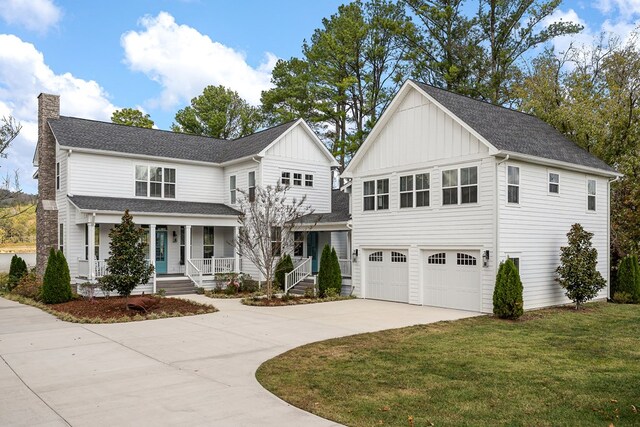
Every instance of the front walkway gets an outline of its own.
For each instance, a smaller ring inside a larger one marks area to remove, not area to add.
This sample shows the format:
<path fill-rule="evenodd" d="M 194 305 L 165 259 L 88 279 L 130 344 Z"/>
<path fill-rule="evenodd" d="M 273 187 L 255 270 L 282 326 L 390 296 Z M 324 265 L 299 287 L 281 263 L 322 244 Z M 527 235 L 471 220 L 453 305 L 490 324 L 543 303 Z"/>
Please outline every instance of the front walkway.
<path fill-rule="evenodd" d="M 255 372 L 261 363 L 283 352 L 306 343 L 359 333 L 472 316 L 476 313 L 367 300 L 355 300 L 300 306 L 268 308 L 242 306 L 237 300 L 214 300 L 195 295 L 188 297 L 203 302 L 212 302 L 221 312 L 206 315 L 107 325 L 82 325 L 63 322 L 37 309 L 0 298 L 0 425 L 71 425 L 75 426 L 150 425 L 319 426 L 330 426 L 335 424 L 290 406 L 263 389 L 255 379 Z"/>

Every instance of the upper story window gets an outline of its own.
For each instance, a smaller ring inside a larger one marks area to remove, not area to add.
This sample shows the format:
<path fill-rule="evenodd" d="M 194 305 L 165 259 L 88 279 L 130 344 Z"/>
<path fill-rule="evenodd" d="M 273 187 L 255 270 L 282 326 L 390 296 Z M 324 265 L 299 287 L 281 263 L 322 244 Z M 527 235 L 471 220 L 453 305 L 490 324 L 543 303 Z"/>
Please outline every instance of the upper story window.
<path fill-rule="evenodd" d="M 296 186 L 302 186 L 302 173 L 293 173 L 293 185 Z"/>
<path fill-rule="evenodd" d="M 236 176 L 232 175 L 229 179 L 230 200 L 231 205 L 236 203 L 236 195 L 237 197 L 236 190 L 237 186 L 236 183 Z"/>
<path fill-rule="evenodd" d="M 255 199 L 255 192 L 256 188 L 255 175 L 255 171 L 253 171 L 248 173 L 248 185 L 249 201 L 254 203 Z"/>
<path fill-rule="evenodd" d="M 508 203 L 519 204 L 520 173 L 519 167 L 513 166 L 508 166 L 507 196 Z"/>
<path fill-rule="evenodd" d="M 313 187 L 313 175 L 311 174 L 305 174 L 305 187 Z"/>
<path fill-rule="evenodd" d="M 442 171 L 443 205 L 447 205 L 477 203 L 478 199 L 478 177 L 477 166 Z"/>
<path fill-rule="evenodd" d="M 60 162 L 57 162 L 56 165 L 56 190 L 60 190 L 60 179 L 61 171 Z"/>
<path fill-rule="evenodd" d="M 375 210 L 375 181 L 367 181 L 363 183 L 363 209 L 366 211 Z"/>
<path fill-rule="evenodd" d="M 400 208 L 408 208 L 413 207 L 413 200 L 414 196 L 413 189 L 413 175 L 400 177 Z"/>
<path fill-rule="evenodd" d="M 548 175 L 548 190 L 550 194 L 559 194 L 560 176 L 558 173 L 554 173 L 550 172 Z"/>
<path fill-rule="evenodd" d="M 384 210 L 389 209 L 389 179 L 382 179 L 377 181 L 376 189 L 377 193 L 377 210 Z"/>
<path fill-rule="evenodd" d="M 596 180 L 592 179 L 588 179 L 587 182 L 587 209 L 590 211 L 596 211 L 596 195 L 597 191 L 596 184 Z"/>
<path fill-rule="evenodd" d="M 415 206 L 418 207 L 429 206 L 430 202 L 430 173 L 423 173 L 421 174 L 412 175 L 400 177 L 400 208 L 406 208 Z"/>
<path fill-rule="evenodd" d="M 430 204 L 430 173 L 423 173 L 421 174 L 415 174 L 415 183 L 416 199 L 415 201 L 416 207 L 429 206 Z"/>
<path fill-rule="evenodd" d="M 176 198 L 176 170 L 173 168 L 167 168 L 152 166 L 147 166 L 137 165 L 135 168 L 135 195 L 139 197 L 172 198 Z"/>
<path fill-rule="evenodd" d="M 291 173 L 289 172 L 282 172 L 281 175 L 281 184 L 287 186 L 291 184 Z"/>

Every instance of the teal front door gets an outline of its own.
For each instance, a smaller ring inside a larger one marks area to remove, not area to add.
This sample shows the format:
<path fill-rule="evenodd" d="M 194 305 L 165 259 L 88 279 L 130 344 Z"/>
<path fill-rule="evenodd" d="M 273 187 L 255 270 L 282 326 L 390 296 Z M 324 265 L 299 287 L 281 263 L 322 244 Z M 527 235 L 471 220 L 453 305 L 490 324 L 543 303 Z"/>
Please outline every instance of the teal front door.
<path fill-rule="evenodd" d="M 310 232 L 307 236 L 307 256 L 312 258 L 312 273 L 318 273 L 318 232 Z"/>
<path fill-rule="evenodd" d="M 156 249 L 155 270 L 157 274 L 167 274 L 167 230 L 157 230 L 156 233 Z"/>

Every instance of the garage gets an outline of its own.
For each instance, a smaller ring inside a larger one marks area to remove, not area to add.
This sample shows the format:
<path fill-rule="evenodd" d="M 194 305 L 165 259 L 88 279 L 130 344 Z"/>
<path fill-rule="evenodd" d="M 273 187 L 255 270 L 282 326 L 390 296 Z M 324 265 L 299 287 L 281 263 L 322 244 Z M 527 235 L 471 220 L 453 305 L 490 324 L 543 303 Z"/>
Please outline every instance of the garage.
<path fill-rule="evenodd" d="M 481 282 L 480 278 L 481 260 L 479 251 L 457 250 L 435 250 L 431 251 L 423 251 L 423 305 L 474 311 L 481 311 Z"/>
<path fill-rule="evenodd" d="M 391 250 L 376 249 L 367 251 L 365 276 L 366 284 L 366 298 L 408 303 L 408 289 L 409 285 L 408 268 L 408 255 L 407 251 L 401 250 Z"/>

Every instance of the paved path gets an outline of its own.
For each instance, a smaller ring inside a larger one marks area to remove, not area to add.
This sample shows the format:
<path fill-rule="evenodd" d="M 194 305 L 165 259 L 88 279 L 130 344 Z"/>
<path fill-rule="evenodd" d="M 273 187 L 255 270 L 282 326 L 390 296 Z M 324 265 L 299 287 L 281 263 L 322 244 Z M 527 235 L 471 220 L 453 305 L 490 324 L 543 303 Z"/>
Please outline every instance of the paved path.
<path fill-rule="evenodd" d="M 0 425 L 24 425 L 123 426 L 127 425 L 290 426 L 331 426 L 336 424 L 312 415 L 285 403 L 261 387 L 255 378 L 255 372 L 261 363 L 283 352 L 306 343 L 359 333 L 472 316 L 476 313 L 367 300 L 354 300 L 310 305 L 272 308 L 247 307 L 234 300 L 214 300 L 195 295 L 188 297 L 203 302 L 212 302 L 221 310 L 215 314 L 108 325 L 82 325 L 63 322 L 37 309 L 0 298 Z"/>

